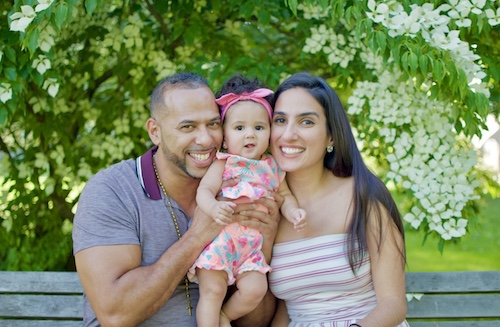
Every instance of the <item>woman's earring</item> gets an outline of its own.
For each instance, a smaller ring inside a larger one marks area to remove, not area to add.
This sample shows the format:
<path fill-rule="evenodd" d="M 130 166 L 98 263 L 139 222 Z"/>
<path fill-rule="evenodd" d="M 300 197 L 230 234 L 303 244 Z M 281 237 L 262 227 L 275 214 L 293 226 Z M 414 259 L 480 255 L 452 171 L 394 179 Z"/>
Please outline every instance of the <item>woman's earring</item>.
<path fill-rule="evenodd" d="M 330 145 L 330 146 L 327 147 L 327 151 L 328 153 L 332 153 L 334 148 L 334 147 Z"/>

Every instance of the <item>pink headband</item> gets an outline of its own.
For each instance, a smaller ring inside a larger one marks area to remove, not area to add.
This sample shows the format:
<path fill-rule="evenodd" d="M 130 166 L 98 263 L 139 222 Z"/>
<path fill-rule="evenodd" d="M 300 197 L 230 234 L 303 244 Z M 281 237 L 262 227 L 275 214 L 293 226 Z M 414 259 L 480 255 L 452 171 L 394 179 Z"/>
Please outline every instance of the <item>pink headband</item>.
<path fill-rule="evenodd" d="M 223 121 L 226 113 L 229 108 L 238 101 L 242 101 L 249 100 L 262 104 L 267 111 L 269 115 L 270 119 L 272 119 L 272 110 L 271 106 L 268 101 L 263 98 L 274 93 L 272 90 L 265 88 L 260 88 L 252 92 L 244 92 L 241 94 L 228 93 L 216 99 L 216 103 L 221 106 L 220 108 L 222 122 Z"/>

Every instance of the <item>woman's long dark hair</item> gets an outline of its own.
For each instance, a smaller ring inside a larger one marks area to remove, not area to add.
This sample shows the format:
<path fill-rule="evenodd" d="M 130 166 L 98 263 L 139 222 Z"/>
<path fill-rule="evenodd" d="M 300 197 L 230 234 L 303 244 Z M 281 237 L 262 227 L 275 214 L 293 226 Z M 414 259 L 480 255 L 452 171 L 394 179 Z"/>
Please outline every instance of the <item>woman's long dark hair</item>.
<path fill-rule="evenodd" d="M 334 151 L 326 154 L 324 160 L 324 167 L 332 171 L 335 176 L 342 177 L 348 177 L 353 176 L 354 180 L 352 221 L 349 226 L 348 247 L 348 255 L 351 268 L 354 272 L 359 267 L 368 250 L 367 235 L 368 218 L 372 215 L 378 220 L 379 229 L 378 240 L 378 247 L 380 248 L 383 238 L 388 236 L 384 234 L 382 221 L 384 214 L 383 209 L 385 209 L 397 227 L 404 240 L 404 231 L 401 216 L 389 191 L 381 180 L 370 171 L 364 163 L 357 145 L 346 113 L 335 91 L 324 79 L 305 73 L 296 73 L 284 81 L 277 89 L 271 103 L 273 107 L 279 97 L 284 91 L 294 88 L 304 88 L 323 107 L 327 123 L 326 128 L 334 143 Z M 405 252 L 403 247 L 401 254 L 405 261 Z"/>

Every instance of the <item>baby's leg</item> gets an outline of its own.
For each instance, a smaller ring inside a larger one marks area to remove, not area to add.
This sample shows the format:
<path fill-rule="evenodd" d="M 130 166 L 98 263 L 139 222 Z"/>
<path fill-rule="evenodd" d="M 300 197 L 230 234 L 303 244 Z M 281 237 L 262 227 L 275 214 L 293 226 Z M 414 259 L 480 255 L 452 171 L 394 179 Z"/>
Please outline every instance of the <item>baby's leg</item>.
<path fill-rule="evenodd" d="M 236 283 L 237 289 L 231 296 L 227 302 L 223 305 L 222 309 L 225 315 L 232 321 L 241 317 L 249 313 L 256 308 L 266 294 L 268 288 L 266 275 L 257 271 L 249 271 L 238 276 Z"/>
<path fill-rule="evenodd" d="M 197 268 L 196 272 L 198 280 L 200 293 L 200 298 L 196 310 L 197 326 L 202 327 L 210 327 L 219 326 L 220 313 L 222 304 L 226 294 L 228 285 L 227 282 L 227 274 L 225 271 L 201 269 Z"/>

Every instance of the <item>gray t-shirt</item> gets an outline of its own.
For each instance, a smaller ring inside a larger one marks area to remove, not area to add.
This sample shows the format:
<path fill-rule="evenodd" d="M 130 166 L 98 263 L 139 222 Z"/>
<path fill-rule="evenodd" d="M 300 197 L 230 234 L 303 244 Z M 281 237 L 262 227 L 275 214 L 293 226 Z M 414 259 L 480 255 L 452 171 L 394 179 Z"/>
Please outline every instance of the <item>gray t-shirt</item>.
<path fill-rule="evenodd" d="M 74 253 L 95 246 L 126 244 L 137 244 L 141 246 L 142 252 L 142 259 L 141 266 L 152 265 L 174 243 L 179 239 L 170 213 L 157 185 L 152 164 L 152 156 L 157 148 L 155 147 L 136 160 L 129 159 L 116 164 L 98 173 L 89 180 L 80 197 L 74 221 L 73 234 L 73 247 Z M 186 309 L 187 302 L 184 284 L 180 284 L 172 296 L 162 309 L 140 326 L 196 326 L 195 311 L 190 317 Z M 190 219 L 175 201 L 171 201 L 182 234 L 187 230 Z M 85 295 L 84 297 L 84 326 L 100 326 Z M 196 308 L 199 296 L 198 285 L 190 282 L 191 305 Z"/>

